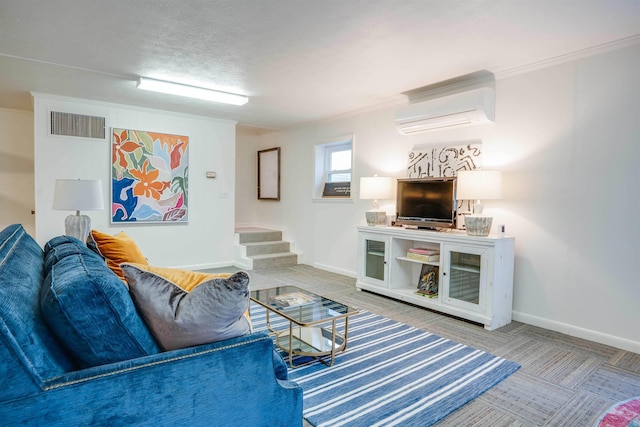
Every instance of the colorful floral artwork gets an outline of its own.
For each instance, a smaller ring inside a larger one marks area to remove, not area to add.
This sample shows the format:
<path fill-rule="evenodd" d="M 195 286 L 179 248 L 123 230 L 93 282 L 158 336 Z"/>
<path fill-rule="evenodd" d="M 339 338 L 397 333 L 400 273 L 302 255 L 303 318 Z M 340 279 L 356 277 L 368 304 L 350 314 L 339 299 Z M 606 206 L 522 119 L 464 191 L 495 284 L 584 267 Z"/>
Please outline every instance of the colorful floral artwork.
<path fill-rule="evenodd" d="M 176 135 L 113 128 L 112 139 L 112 211 L 111 215 L 113 223 L 132 222 L 188 222 L 188 137 Z"/>

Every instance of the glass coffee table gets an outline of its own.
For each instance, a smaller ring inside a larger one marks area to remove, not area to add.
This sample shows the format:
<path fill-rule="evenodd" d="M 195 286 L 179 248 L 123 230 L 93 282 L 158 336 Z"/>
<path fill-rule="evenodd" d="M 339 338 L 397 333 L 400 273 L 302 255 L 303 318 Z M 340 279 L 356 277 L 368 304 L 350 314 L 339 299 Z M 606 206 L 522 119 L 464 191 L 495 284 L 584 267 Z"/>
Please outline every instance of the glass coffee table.
<path fill-rule="evenodd" d="M 359 312 L 359 310 L 320 296 L 293 286 L 284 286 L 268 289 L 251 291 L 251 300 L 266 308 L 266 322 L 268 330 L 274 335 L 277 347 L 288 353 L 288 363 L 293 368 L 318 360 L 328 366 L 333 366 L 335 359 L 335 354 L 346 350 L 348 339 L 348 317 Z M 271 325 L 270 314 L 277 314 L 290 322 L 288 329 L 275 330 Z M 297 355 L 313 357 L 311 361 L 295 365 L 292 358 Z M 344 332 L 338 332 L 336 323 L 344 319 Z"/>

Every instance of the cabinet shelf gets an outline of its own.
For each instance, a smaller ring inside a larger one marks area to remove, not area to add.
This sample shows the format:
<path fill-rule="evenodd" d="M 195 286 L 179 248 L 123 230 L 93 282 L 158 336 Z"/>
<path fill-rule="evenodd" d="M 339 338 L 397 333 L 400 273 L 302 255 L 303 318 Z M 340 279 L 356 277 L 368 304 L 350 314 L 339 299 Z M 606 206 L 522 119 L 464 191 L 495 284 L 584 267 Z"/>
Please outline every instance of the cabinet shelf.
<path fill-rule="evenodd" d="M 439 266 L 440 265 L 439 261 L 423 261 L 409 258 L 400 256 L 395 259 L 402 261 L 419 264 L 426 264 L 430 265 Z"/>
<path fill-rule="evenodd" d="M 384 257 L 384 252 L 373 251 L 369 251 L 368 250 L 367 255 L 377 256 L 380 257 Z"/>
<path fill-rule="evenodd" d="M 452 315 L 485 325 L 485 328 L 492 323 L 492 318 L 486 315 L 468 310 L 444 305 L 439 298 L 431 298 L 416 294 L 416 288 L 412 286 L 392 289 L 384 288 L 364 283 L 360 285 L 361 288 L 372 292 L 390 297 L 408 303 L 436 311 Z"/>

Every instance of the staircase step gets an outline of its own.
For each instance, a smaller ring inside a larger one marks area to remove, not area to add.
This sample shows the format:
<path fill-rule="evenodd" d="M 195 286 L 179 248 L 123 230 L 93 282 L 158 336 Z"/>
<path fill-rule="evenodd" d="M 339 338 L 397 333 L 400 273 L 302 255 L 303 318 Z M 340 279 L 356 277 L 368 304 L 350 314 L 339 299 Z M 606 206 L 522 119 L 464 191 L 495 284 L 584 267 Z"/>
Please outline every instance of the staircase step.
<path fill-rule="evenodd" d="M 240 256 L 246 260 L 250 258 L 252 269 L 256 270 L 297 265 L 298 259 L 298 254 L 291 252 L 291 247 L 290 243 L 282 240 L 282 231 L 275 230 L 257 227 L 237 227 L 235 231 L 238 239 L 237 243 L 245 248 L 240 251 Z"/>
<path fill-rule="evenodd" d="M 262 242 L 246 243 L 242 244 L 246 247 L 246 255 L 248 256 L 263 255 L 267 254 L 284 253 L 288 253 L 290 250 L 290 243 L 285 241 L 272 241 Z"/>
<path fill-rule="evenodd" d="M 282 232 L 277 230 L 255 229 L 247 229 L 247 231 L 240 229 L 238 231 L 240 244 L 260 242 L 278 241 L 282 240 Z"/>
<path fill-rule="evenodd" d="M 253 260 L 253 270 L 274 268 L 279 267 L 292 266 L 297 264 L 297 255 L 289 252 L 285 253 L 281 253 L 262 255 L 257 255 L 249 257 Z"/>

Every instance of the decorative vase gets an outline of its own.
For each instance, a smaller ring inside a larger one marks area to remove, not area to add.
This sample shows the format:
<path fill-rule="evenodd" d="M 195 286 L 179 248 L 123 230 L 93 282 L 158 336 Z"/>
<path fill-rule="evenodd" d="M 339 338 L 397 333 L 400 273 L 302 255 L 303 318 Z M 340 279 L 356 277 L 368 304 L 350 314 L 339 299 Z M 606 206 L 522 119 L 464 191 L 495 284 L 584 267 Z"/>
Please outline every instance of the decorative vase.
<path fill-rule="evenodd" d="M 465 223 L 466 231 L 467 235 L 472 236 L 488 236 L 491 228 L 492 222 L 492 217 L 471 215 L 468 215 L 464 217 L 465 219 Z"/>
<path fill-rule="evenodd" d="M 370 226 L 380 225 L 384 225 L 386 221 L 386 212 L 384 211 L 366 211 L 365 215 L 366 217 L 367 225 Z"/>

